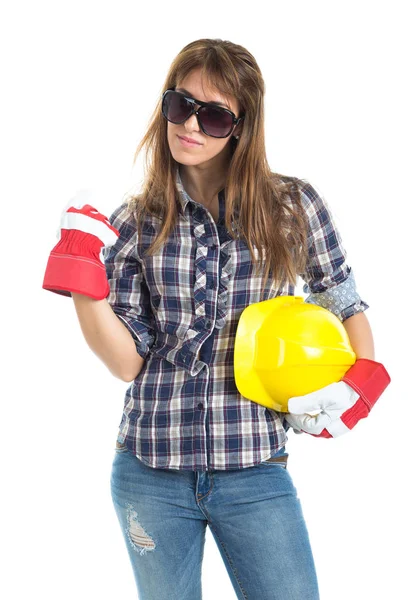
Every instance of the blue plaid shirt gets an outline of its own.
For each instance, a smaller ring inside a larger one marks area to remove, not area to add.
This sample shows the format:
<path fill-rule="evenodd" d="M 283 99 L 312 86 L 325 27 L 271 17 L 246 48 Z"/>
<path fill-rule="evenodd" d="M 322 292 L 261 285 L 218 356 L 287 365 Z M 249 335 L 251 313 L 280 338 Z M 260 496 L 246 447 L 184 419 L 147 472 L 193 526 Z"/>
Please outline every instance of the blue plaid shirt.
<path fill-rule="evenodd" d="M 255 277 L 248 247 L 239 237 L 234 241 L 224 225 L 225 197 L 223 189 L 219 193 L 220 216 L 217 224 L 205 207 L 191 198 L 185 191 L 178 170 L 176 181 L 181 200 L 178 224 L 162 248 L 153 256 L 143 256 L 162 224 L 158 218 L 148 215 L 144 223 L 141 243 L 138 242 L 136 221 L 124 202 L 108 219 L 121 232 L 117 242 L 105 250 L 104 257 L 110 289 L 107 299 L 113 310 L 131 332 L 138 352 L 145 360 L 142 369 L 126 391 L 117 439 L 149 467 L 182 470 L 235 469 L 253 466 L 275 454 L 286 443 L 289 426 L 281 413 L 249 400 L 240 394 L 235 384 L 233 366 L 234 341 L 239 317 L 247 305 L 281 295 L 294 295 L 296 289 L 288 283 L 278 289 L 270 276 L 261 299 L 261 272 Z M 325 307 L 337 315 L 341 321 L 369 307 L 358 295 L 352 270 L 346 263 L 346 254 L 328 206 L 309 183 L 300 182 L 301 198 L 309 219 L 307 272 L 299 274 L 305 282 L 306 301 Z"/>

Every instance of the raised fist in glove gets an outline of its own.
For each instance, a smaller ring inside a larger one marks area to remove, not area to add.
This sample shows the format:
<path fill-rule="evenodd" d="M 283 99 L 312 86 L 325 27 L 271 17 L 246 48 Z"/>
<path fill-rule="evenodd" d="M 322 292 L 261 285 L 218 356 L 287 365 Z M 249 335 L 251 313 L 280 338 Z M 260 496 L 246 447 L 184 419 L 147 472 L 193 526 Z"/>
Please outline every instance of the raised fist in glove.
<path fill-rule="evenodd" d="M 114 245 L 119 236 L 119 231 L 112 226 L 106 217 L 95 209 L 91 204 L 93 197 L 93 191 L 84 189 L 79 191 L 67 204 L 62 213 L 60 227 L 57 232 L 58 242 L 51 251 L 46 268 L 42 288 L 62 295 L 71 297 L 72 292 L 85 295 L 97 300 L 106 298 L 110 292 L 103 257 L 103 247 Z"/>
<path fill-rule="evenodd" d="M 302 396 L 293 397 L 288 400 L 288 413 L 283 416 L 294 430 L 295 433 L 307 433 L 317 437 L 331 438 L 339 436 L 349 431 L 363 418 L 367 417 L 373 406 L 391 380 L 385 368 L 382 364 L 369 359 L 361 358 L 356 361 L 339 382 L 332 383 L 321 389 Z M 318 414 L 308 414 L 318 412 Z"/>

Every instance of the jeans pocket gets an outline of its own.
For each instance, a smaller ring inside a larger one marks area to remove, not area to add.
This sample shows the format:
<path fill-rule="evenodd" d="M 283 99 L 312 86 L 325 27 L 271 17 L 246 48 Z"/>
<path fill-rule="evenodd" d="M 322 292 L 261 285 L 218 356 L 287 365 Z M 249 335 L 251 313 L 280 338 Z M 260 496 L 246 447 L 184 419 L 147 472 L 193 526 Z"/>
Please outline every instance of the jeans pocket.
<path fill-rule="evenodd" d="M 128 452 L 128 449 L 124 442 L 123 444 L 117 440 L 116 443 L 115 452 L 118 453 Z"/>
<path fill-rule="evenodd" d="M 284 468 L 287 468 L 288 457 L 289 455 L 285 450 L 285 446 L 281 448 L 269 458 L 261 461 L 261 465 L 271 466 L 276 466 Z"/>

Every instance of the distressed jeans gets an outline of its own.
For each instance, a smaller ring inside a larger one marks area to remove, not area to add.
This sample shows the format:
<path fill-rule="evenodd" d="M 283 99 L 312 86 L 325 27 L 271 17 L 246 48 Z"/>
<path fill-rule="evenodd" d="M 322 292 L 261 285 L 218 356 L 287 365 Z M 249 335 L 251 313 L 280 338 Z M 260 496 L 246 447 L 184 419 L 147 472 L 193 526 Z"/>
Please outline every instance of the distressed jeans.
<path fill-rule="evenodd" d="M 297 492 L 285 462 L 264 461 L 255 466 L 236 470 L 185 471 L 151 468 L 141 461 L 124 446 L 117 442 L 110 479 L 111 495 L 134 574 L 139 600 L 202 600 L 201 575 L 206 528 L 207 524 L 221 554 L 238 600 L 319 600 L 318 582 L 308 534 Z M 271 457 L 288 457 L 284 447 Z"/>

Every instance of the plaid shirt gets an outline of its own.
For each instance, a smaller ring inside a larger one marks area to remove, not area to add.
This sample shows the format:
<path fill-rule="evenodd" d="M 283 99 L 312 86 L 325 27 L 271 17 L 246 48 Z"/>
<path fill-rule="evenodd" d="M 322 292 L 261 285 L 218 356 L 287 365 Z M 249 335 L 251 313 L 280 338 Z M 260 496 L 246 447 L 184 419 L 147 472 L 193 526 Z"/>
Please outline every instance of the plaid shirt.
<path fill-rule="evenodd" d="M 181 201 L 178 224 L 162 248 L 152 257 L 143 256 L 161 226 L 159 218 L 148 215 L 144 223 L 141 244 L 138 243 L 136 223 L 125 202 L 111 214 L 109 221 L 121 232 L 117 242 L 105 250 L 104 257 L 110 289 L 107 299 L 113 310 L 131 332 L 139 355 L 146 359 L 140 372 L 126 391 L 117 441 L 122 442 L 149 467 L 182 470 L 234 469 L 249 467 L 267 459 L 286 444 L 289 426 L 281 413 L 249 400 L 240 394 L 235 384 L 233 366 L 234 341 L 239 317 L 247 305 L 281 295 L 294 295 L 296 289 L 288 283 L 279 288 L 268 278 L 264 298 L 260 298 L 261 272 L 255 277 L 248 247 L 239 237 L 234 241 L 224 225 L 225 197 L 223 189 L 219 193 L 220 214 L 218 225 L 204 206 L 194 201 L 185 191 L 178 170 L 176 181 Z M 309 183 L 287 177 L 286 181 L 293 179 L 300 183 L 301 197 L 309 219 L 308 262 L 305 274 L 299 274 L 306 283 L 302 290 L 310 293 L 305 301 L 320 305 L 334 312 L 341 321 L 369 307 L 358 295 L 352 270 L 346 263 L 346 254 L 328 206 Z"/>

